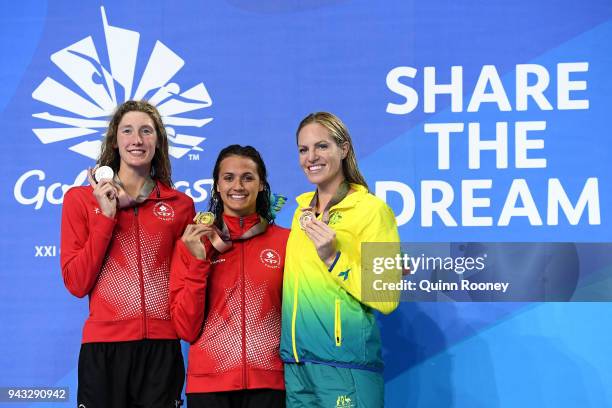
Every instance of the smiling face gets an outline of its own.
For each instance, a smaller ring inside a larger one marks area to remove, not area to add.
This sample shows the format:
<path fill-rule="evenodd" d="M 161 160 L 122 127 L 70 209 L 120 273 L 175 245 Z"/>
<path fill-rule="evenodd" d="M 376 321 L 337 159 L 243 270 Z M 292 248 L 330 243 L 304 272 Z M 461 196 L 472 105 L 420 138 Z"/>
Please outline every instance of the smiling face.
<path fill-rule="evenodd" d="M 298 138 L 298 143 L 299 161 L 301 166 L 309 181 L 321 188 L 338 185 L 344 178 L 342 167 L 342 160 L 346 157 L 348 150 L 348 144 L 338 145 L 330 135 L 328 130 L 321 124 L 315 122 L 306 125 L 299 131 Z"/>
<path fill-rule="evenodd" d="M 246 216 L 255 213 L 258 193 L 264 189 L 260 179 L 256 163 L 249 158 L 236 155 L 231 155 L 222 160 L 219 167 L 219 176 L 216 187 L 223 203 L 223 210 L 225 214 L 238 217 Z"/>
<path fill-rule="evenodd" d="M 150 172 L 151 163 L 155 154 L 155 150 L 157 145 L 157 136 L 154 123 L 150 116 L 146 113 L 138 111 L 130 111 L 123 115 L 118 125 L 116 147 L 118 149 L 120 158 L 120 169 L 125 166 L 147 174 Z"/>

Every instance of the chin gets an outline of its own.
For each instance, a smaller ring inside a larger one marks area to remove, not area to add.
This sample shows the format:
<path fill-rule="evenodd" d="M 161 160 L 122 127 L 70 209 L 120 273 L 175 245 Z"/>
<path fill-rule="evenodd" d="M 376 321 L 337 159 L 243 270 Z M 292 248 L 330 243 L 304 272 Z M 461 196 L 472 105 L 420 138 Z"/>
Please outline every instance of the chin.
<path fill-rule="evenodd" d="M 310 177 L 309 176 L 309 181 L 313 184 L 318 185 L 322 184 L 328 181 L 329 179 L 328 177 L 317 175 L 318 176 Z"/>
<path fill-rule="evenodd" d="M 317 184 L 321 182 L 324 178 L 325 177 L 319 174 L 313 175 L 312 175 L 307 172 L 305 172 L 305 174 L 307 178 L 310 183 Z"/>
<path fill-rule="evenodd" d="M 152 156 L 151 158 L 147 157 L 142 157 L 144 158 L 129 158 L 124 161 L 131 166 L 137 167 L 147 165 L 151 163 L 152 159 Z"/>
<path fill-rule="evenodd" d="M 236 206 L 228 207 L 228 209 L 232 212 L 236 214 L 249 214 L 250 212 L 250 206 L 246 205 L 244 206 Z"/>

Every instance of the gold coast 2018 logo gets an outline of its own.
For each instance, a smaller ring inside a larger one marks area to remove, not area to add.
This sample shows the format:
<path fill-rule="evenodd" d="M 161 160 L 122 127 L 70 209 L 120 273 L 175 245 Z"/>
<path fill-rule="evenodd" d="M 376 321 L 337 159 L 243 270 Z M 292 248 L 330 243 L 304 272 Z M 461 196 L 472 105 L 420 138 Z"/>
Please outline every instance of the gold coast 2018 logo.
<path fill-rule="evenodd" d="M 201 128 L 214 120 L 205 113 L 212 104 L 212 100 L 203 82 L 188 86 L 180 85 L 174 78 L 186 62 L 161 41 L 156 41 L 146 60 L 139 59 L 146 53 L 140 47 L 140 32 L 109 25 L 105 9 L 101 7 L 104 42 L 97 41 L 90 35 L 52 54 L 50 59 L 62 72 L 61 81 L 48 76 L 33 90 L 32 98 L 39 102 L 32 116 L 39 122 L 32 130 L 36 136 L 43 144 L 62 143 L 70 150 L 80 155 L 94 160 L 98 158 L 108 120 L 116 106 L 125 101 L 145 99 L 157 107 L 165 124 L 169 142 L 169 155 L 176 159 L 200 160 L 201 145 L 206 138 L 202 136 Z M 15 181 L 14 196 L 18 203 L 40 209 L 44 203 L 60 205 L 66 192 L 70 187 L 84 184 L 88 180 L 85 168 L 67 182 L 49 181 L 44 170 L 38 168 L 26 171 Z M 203 202 L 207 198 L 212 179 L 203 179 L 192 181 L 175 181 L 175 188 L 180 188 L 197 202 Z M 144 66 L 142 73 L 136 71 L 137 66 Z"/>
<path fill-rule="evenodd" d="M 84 38 L 51 55 L 51 60 L 71 81 L 60 82 L 47 76 L 31 94 L 34 99 L 53 107 L 54 112 L 34 112 L 33 117 L 46 121 L 47 126 L 34 128 L 33 132 L 44 145 L 72 139 L 75 143 L 69 146 L 70 150 L 92 159 L 97 159 L 100 149 L 103 135 L 108 123 L 108 118 L 116 106 L 124 101 L 146 99 L 158 108 L 167 130 L 170 144 L 169 154 L 176 159 L 189 154 L 190 160 L 199 157 L 197 152 L 202 150 L 199 146 L 206 138 L 197 135 L 180 133 L 178 128 L 201 128 L 213 119 L 201 114 L 199 118 L 193 118 L 193 112 L 212 106 L 212 100 L 202 82 L 183 91 L 173 78 L 184 65 L 185 61 L 160 41 L 156 41 L 141 77 L 136 78 L 135 71 L 138 59 L 140 33 L 109 25 L 104 7 L 100 7 L 104 31 L 106 54 L 101 59 L 92 36 Z M 182 117 L 186 112 L 190 112 L 190 117 Z"/>

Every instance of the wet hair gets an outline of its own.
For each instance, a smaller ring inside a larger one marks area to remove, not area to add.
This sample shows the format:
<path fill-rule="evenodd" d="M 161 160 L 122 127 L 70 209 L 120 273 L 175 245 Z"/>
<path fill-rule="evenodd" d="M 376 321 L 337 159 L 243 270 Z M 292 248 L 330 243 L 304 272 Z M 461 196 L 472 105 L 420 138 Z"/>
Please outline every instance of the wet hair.
<path fill-rule="evenodd" d="M 152 120 L 154 124 L 157 138 L 157 142 L 154 155 L 151 164 L 151 177 L 168 186 L 172 186 L 171 173 L 171 165 L 169 157 L 168 137 L 160 115 L 158 111 L 153 105 L 146 101 L 135 101 L 131 100 L 125 102 L 117 107 L 110 120 L 99 158 L 97 162 L 99 166 L 110 166 L 117 175 L 120 165 L 120 158 L 119 151 L 117 147 L 117 139 L 118 127 L 121 120 L 126 113 L 134 111 L 146 113 Z"/>
<path fill-rule="evenodd" d="M 270 224 L 275 223 L 271 210 L 270 186 L 267 180 L 267 171 L 264 162 L 259 153 L 254 147 L 235 144 L 226 147 L 222 149 L 217 158 L 213 172 L 213 182 L 211 196 L 209 203 L 209 211 L 215 214 L 215 223 L 220 229 L 222 220 L 222 216 L 224 208 L 222 199 L 217 189 L 221 162 L 226 158 L 232 156 L 237 156 L 247 158 L 253 161 L 256 164 L 258 175 L 264 190 L 258 192 L 256 203 L 256 212 Z"/>
<path fill-rule="evenodd" d="M 296 141 L 298 140 L 299 134 L 302 128 L 309 124 L 314 123 L 320 124 L 328 130 L 330 136 L 340 148 L 346 142 L 348 146 L 348 151 L 346 156 L 342 161 L 342 171 L 345 178 L 348 182 L 361 185 L 368 189 L 368 185 L 358 167 L 352 141 L 348 130 L 342 121 L 338 117 L 331 113 L 327 112 L 315 112 L 306 116 L 300 123 L 296 132 Z"/>

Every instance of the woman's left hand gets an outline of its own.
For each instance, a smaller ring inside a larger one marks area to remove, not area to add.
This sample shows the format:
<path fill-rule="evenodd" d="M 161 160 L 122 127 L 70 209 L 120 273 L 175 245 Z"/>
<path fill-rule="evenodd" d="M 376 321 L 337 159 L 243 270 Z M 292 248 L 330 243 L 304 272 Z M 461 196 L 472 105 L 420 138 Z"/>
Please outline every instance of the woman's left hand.
<path fill-rule="evenodd" d="M 304 231 L 315 246 L 318 255 L 323 262 L 329 267 L 335 259 L 337 251 L 336 250 L 336 232 L 326 224 L 314 218 L 305 224 Z"/>

